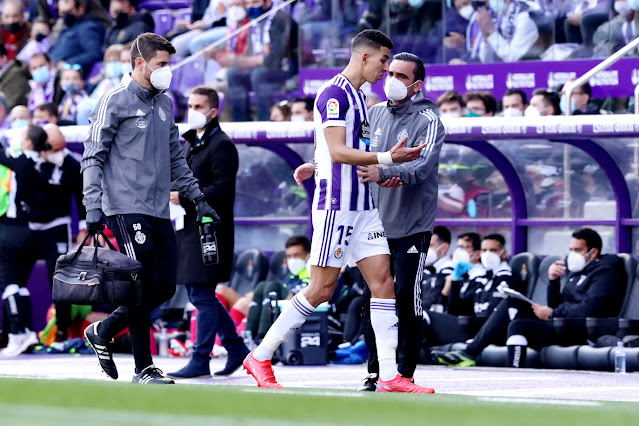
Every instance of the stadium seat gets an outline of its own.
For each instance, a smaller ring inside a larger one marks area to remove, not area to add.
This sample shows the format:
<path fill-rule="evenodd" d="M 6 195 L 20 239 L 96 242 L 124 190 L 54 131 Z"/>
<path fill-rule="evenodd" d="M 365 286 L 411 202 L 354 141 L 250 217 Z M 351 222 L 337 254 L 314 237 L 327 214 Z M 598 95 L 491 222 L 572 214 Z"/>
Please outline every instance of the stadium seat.
<path fill-rule="evenodd" d="M 507 363 L 507 348 L 502 346 L 490 345 L 484 349 L 477 360 L 477 365 L 495 367 L 504 367 Z M 539 352 L 531 348 L 527 348 L 526 357 L 524 368 L 539 368 L 541 365 L 540 356 Z"/>
<path fill-rule="evenodd" d="M 103 62 L 101 61 L 99 62 L 94 63 L 91 69 L 85 78 L 85 81 L 88 81 L 92 78 L 97 76 L 102 72 L 103 68 Z"/>
<path fill-rule="evenodd" d="M 287 277 L 289 273 L 286 262 L 286 254 L 284 250 L 282 250 L 273 253 L 270 258 L 269 263 L 269 270 L 267 275 L 266 280 L 270 281 L 274 281 L 283 282 Z"/>
<path fill-rule="evenodd" d="M 252 291 L 257 283 L 264 280 L 268 271 L 268 260 L 265 254 L 256 249 L 249 249 L 238 256 L 235 265 L 234 273 L 229 286 L 243 296 Z"/>
<path fill-rule="evenodd" d="M 175 19 L 184 21 L 191 22 L 192 13 L 192 9 L 190 8 L 183 8 L 185 9 L 180 9 L 175 12 Z"/>
<path fill-rule="evenodd" d="M 614 371 L 614 353 L 611 358 L 610 353 L 615 348 L 611 347 L 602 347 L 598 348 L 585 345 L 579 347 L 577 355 L 579 368 L 581 369 L 599 371 Z"/>
<path fill-rule="evenodd" d="M 540 264 L 537 280 L 534 286 L 528 293 L 530 298 L 537 303 L 543 305 L 547 305 L 547 289 L 549 284 L 548 271 L 549 267 L 556 261 L 563 258 L 559 256 L 546 256 Z"/>
<path fill-rule="evenodd" d="M 161 10 L 157 10 L 152 13 L 153 19 L 155 24 L 155 28 L 154 32 L 161 35 L 173 29 L 174 24 L 174 20 L 173 11 L 166 9 Z"/>
<path fill-rule="evenodd" d="M 512 257 L 509 263 L 512 269 L 513 278 L 523 284 L 526 289 L 525 295 L 532 296 L 532 292 L 534 285 L 537 281 L 541 259 L 535 254 L 528 252 L 523 252 Z"/>
<path fill-rule="evenodd" d="M 174 90 L 182 94 L 187 94 L 195 87 L 202 85 L 204 82 L 204 63 L 200 58 L 186 63 L 179 68 L 173 70 L 174 74 L 175 82 L 173 86 Z"/>
<path fill-rule="evenodd" d="M 559 369 L 578 369 L 578 351 L 580 346 L 576 345 L 567 347 L 555 345 L 549 346 L 541 349 L 541 362 L 544 368 Z"/>

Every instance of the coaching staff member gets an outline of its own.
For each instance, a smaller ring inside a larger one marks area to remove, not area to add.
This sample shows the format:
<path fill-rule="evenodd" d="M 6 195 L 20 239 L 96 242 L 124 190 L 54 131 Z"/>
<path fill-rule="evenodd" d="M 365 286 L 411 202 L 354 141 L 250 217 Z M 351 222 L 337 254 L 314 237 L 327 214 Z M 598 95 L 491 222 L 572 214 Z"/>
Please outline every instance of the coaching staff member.
<path fill-rule="evenodd" d="M 102 228 L 105 220 L 113 231 L 122 251 L 142 263 L 142 300 L 139 306 L 119 307 L 105 320 L 91 324 L 85 331 L 85 336 L 96 352 L 101 368 L 110 378 L 117 379 L 118 375 L 109 345 L 115 335 L 129 326 L 135 363 L 134 383 L 172 384 L 153 363 L 150 350 L 150 311 L 172 297 L 176 287 L 177 251 L 175 235 L 169 216 L 169 197 L 172 184 L 185 197 L 195 202 L 198 222 L 205 216 L 220 220 L 214 210 L 207 204 L 198 184 L 187 164 L 179 140 L 178 128 L 174 122 L 171 99 L 163 92 L 170 86 L 171 74 L 169 62 L 176 49 L 164 38 L 152 33 L 143 33 L 133 43 L 131 48 L 132 78 L 105 93 L 89 117 L 90 127 L 81 164 L 84 184 L 84 202 L 87 212 L 87 229 L 91 234 Z"/>
<path fill-rule="evenodd" d="M 210 377 L 210 356 L 217 333 L 228 353 L 226 367 L 214 375 L 221 376 L 231 374 L 241 366 L 244 359 L 249 352 L 242 339 L 237 333 L 232 318 L 217 298 L 215 292 L 217 283 L 229 281 L 233 264 L 234 232 L 233 211 L 235 196 L 236 177 L 239 164 L 237 149 L 229 137 L 221 130 L 218 120 L 219 97 L 214 89 L 202 86 L 193 89 L 188 101 L 188 124 L 191 129 L 182 136 L 186 139 L 185 152 L 187 163 L 197 178 L 208 203 L 214 207 L 222 221 L 216 230 L 219 259 L 218 264 L 206 265 L 202 262 L 199 228 L 193 203 L 187 198 L 180 197 L 178 192 L 171 192 L 171 202 L 182 205 L 186 211 L 183 229 L 177 231 L 178 251 L 178 284 L 184 284 L 191 302 L 197 309 L 197 337 L 191 360 L 180 370 L 167 375 L 173 379 Z"/>

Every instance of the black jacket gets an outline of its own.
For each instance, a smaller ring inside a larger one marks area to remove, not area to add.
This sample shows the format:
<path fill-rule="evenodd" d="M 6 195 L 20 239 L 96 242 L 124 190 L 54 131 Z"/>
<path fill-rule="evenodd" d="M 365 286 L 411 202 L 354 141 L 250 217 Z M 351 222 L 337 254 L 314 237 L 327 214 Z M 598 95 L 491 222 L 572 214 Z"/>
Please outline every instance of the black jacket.
<path fill-rule="evenodd" d="M 36 169 L 36 163 L 39 155 L 32 151 L 15 156 L 11 156 L 7 150 L 0 144 L 0 164 L 12 170 L 15 175 L 15 190 L 12 186 L 11 191 L 15 191 L 15 197 L 12 203 L 10 203 L 10 208 L 4 215 L 0 216 L 0 223 L 27 226 L 34 194 L 42 188 L 42 180 Z M 13 186 L 13 182 L 9 184 Z"/>
<path fill-rule="evenodd" d="M 203 265 L 199 237 L 199 229 L 196 219 L 195 206 L 191 200 L 181 197 L 180 201 L 186 212 L 184 220 L 184 229 L 177 232 L 178 248 L 178 283 L 212 285 L 229 280 L 232 267 L 234 244 L 234 224 L 233 209 L 235 197 L 236 178 L 239 162 L 237 150 L 230 138 L 220 129 L 217 121 L 213 120 L 208 126 L 201 140 L 197 140 L 196 131 L 192 130 L 182 135 L 187 142 L 184 147 L 187 162 L 196 177 L 209 205 L 218 213 L 222 221 L 216 228 L 216 233 L 218 245 L 219 261 L 218 265 Z"/>
<path fill-rule="evenodd" d="M 618 315 L 625 295 L 626 283 L 620 259 L 614 255 L 604 255 L 589 264 L 579 273 L 569 273 L 565 287 L 560 291 L 560 279 L 550 281 L 548 288 L 548 304 L 553 309 L 552 316 L 569 318 L 604 317 L 614 317 Z"/>
<path fill-rule="evenodd" d="M 104 46 L 106 48 L 114 44 L 125 44 L 134 40 L 139 35 L 146 32 L 154 32 L 155 25 L 152 16 L 146 12 L 137 12 L 126 21 L 122 23 L 118 23 L 114 21 L 107 31 L 105 39 Z"/>

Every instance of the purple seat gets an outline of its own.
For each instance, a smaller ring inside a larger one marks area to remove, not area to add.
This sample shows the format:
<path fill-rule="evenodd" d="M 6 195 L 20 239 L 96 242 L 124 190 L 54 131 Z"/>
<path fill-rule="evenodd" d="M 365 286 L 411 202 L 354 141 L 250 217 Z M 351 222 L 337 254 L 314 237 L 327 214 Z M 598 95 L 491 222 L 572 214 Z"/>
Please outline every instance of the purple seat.
<path fill-rule="evenodd" d="M 177 91 L 185 95 L 192 89 L 197 86 L 202 85 L 204 81 L 204 64 L 202 60 L 198 59 L 187 63 L 176 71 L 179 72 L 179 82 L 176 87 Z"/>
<path fill-rule="evenodd" d="M 161 10 L 157 10 L 152 14 L 155 25 L 155 34 L 164 34 L 169 31 L 173 29 L 174 24 L 174 20 L 173 11 L 166 9 Z"/>
<path fill-rule="evenodd" d="M 89 73 L 86 75 L 85 80 L 87 81 L 101 73 L 103 69 L 103 62 L 97 62 L 95 63 L 94 63 Z"/>
<path fill-rule="evenodd" d="M 192 0 L 143 0 L 138 3 L 137 10 L 145 9 L 149 11 L 152 11 L 164 9 L 169 9 L 173 10 L 185 8 L 190 8 L 192 5 Z"/>
<path fill-rule="evenodd" d="M 185 9 L 180 9 L 175 12 L 175 14 L 176 20 L 180 20 L 184 21 L 191 22 L 192 14 L 192 9 L 190 8 L 183 8 Z"/>

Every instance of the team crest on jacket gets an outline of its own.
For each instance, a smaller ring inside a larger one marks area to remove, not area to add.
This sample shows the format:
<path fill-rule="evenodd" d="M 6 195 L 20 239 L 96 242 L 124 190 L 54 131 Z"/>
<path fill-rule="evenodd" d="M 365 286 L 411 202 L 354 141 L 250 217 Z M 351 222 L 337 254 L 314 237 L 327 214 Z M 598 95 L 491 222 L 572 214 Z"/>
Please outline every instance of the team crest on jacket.
<path fill-rule="evenodd" d="M 148 124 L 144 117 L 139 117 L 136 121 L 136 126 L 141 129 L 145 129 L 146 128 Z"/>
<path fill-rule="evenodd" d="M 397 136 L 397 141 L 400 142 L 404 137 L 408 137 L 408 134 L 407 129 L 402 129 Z"/>
<path fill-rule="evenodd" d="M 377 128 L 377 130 L 375 131 L 371 140 L 371 146 L 375 147 L 379 146 L 380 139 L 382 132 L 381 133 L 381 128 Z"/>
<path fill-rule="evenodd" d="M 164 111 L 160 106 L 159 109 L 159 116 L 163 122 L 164 121 L 166 120 L 166 115 Z"/>

